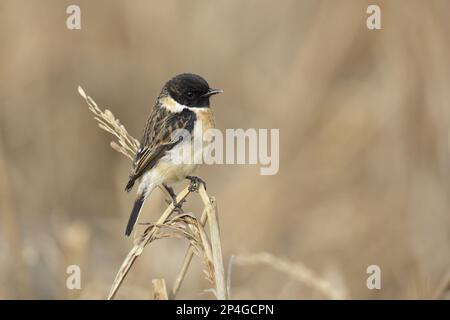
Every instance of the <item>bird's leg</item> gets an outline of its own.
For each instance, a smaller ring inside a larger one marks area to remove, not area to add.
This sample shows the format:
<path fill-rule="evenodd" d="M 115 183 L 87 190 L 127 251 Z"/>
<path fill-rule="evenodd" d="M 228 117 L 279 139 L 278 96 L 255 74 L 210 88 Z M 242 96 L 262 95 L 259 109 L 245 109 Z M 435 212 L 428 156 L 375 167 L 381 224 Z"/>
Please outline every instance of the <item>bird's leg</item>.
<path fill-rule="evenodd" d="M 171 201 L 167 203 L 173 203 L 175 210 L 173 211 L 179 211 L 177 212 L 181 213 L 183 212 L 182 207 L 182 205 L 185 200 L 184 200 L 179 203 L 177 203 L 177 199 L 176 201 L 177 196 L 172 187 L 169 186 L 163 183 L 163 186 L 164 188 L 170 196 L 171 197 Z"/>
<path fill-rule="evenodd" d="M 176 193 L 175 193 L 173 188 L 164 183 L 163 182 L 163 186 L 171 198 L 171 202 L 172 200 L 175 204 L 176 196 L 177 196 Z"/>
<path fill-rule="evenodd" d="M 186 176 L 186 179 L 190 180 L 190 184 L 189 189 L 190 192 L 194 192 L 198 190 L 202 183 L 206 190 L 206 182 L 200 178 L 195 176 Z"/>

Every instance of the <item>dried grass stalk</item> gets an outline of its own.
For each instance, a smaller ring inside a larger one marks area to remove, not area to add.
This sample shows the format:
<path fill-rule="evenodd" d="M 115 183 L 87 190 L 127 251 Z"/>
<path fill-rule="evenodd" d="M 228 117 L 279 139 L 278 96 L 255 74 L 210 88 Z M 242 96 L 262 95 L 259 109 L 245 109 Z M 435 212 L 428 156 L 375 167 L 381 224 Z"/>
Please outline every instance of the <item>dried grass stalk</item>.
<path fill-rule="evenodd" d="M 190 245 L 186 253 L 183 263 L 182 267 L 174 283 L 173 290 L 172 288 L 171 298 L 174 299 L 178 293 L 182 283 L 185 277 L 195 252 L 194 251 L 194 246 Z M 201 226 L 205 226 L 208 217 L 207 208 L 205 208 L 201 216 L 200 220 L 200 224 Z"/>
<path fill-rule="evenodd" d="M 139 147 L 139 141 L 132 137 L 118 119 L 116 119 L 111 111 L 107 109 L 103 111 L 99 108 L 93 99 L 85 93 L 81 86 L 78 86 L 78 91 L 80 95 L 84 98 L 89 107 L 89 109 L 94 115 L 94 119 L 97 120 L 99 127 L 104 130 L 108 132 L 116 137 L 118 142 L 112 141 L 110 144 L 113 149 L 121 153 L 127 157 L 132 161 Z"/>
<path fill-rule="evenodd" d="M 281 272 L 289 275 L 298 281 L 316 290 L 325 296 L 331 299 L 348 299 L 347 295 L 343 291 L 336 288 L 327 281 L 305 266 L 301 263 L 294 263 L 274 256 L 268 253 L 260 253 L 256 254 L 234 256 L 233 261 L 235 264 L 244 265 L 265 264 Z"/>
<path fill-rule="evenodd" d="M 154 295 L 153 296 L 154 300 L 168 300 L 168 296 L 167 291 L 166 284 L 164 279 L 153 279 L 152 282 L 153 287 L 154 291 Z"/>
<path fill-rule="evenodd" d="M 203 185 L 199 189 L 200 196 L 204 199 L 207 213 L 213 256 L 214 269 L 216 289 L 216 295 L 217 299 L 222 300 L 226 300 L 228 295 L 227 296 L 227 291 L 225 275 L 221 247 L 220 234 L 217 211 L 217 205 L 214 197 L 209 198 Z M 206 199 L 209 201 L 206 204 Z"/>
<path fill-rule="evenodd" d="M 143 234 L 139 236 L 134 246 L 129 253 L 122 264 L 117 274 L 112 286 L 109 294 L 107 299 L 112 299 L 115 295 L 120 286 L 133 264 L 137 258 L 142 253 L 145 246 L 150 242 L 154 240 L 156 233 L 157 228 L 151 227 L 146 229 Z M 172 202 L 168 207 L 163 213 L 157 221 L 155 225 L 160 225 L 165 223 L 170 214 L 176 209 Z M 181 191 L 177 197 L 177 203 L 179 203 L 185 199 L 190 192 L 189 189 L 189 185 L 183 190 Z"/>

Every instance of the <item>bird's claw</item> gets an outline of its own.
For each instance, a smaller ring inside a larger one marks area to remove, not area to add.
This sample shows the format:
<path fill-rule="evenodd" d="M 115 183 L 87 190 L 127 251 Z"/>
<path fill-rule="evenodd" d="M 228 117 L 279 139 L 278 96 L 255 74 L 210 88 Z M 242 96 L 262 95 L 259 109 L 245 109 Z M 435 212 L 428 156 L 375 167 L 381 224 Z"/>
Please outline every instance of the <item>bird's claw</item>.
<path fill-rule="evenodd" d="M 189 191 L 192 192 L 198 191 L 199 188 L 202 183 L 206 190 L 206 182 L 200 178 L 195 176 L 187 176 L 186 179 L 190 180 Z"/>

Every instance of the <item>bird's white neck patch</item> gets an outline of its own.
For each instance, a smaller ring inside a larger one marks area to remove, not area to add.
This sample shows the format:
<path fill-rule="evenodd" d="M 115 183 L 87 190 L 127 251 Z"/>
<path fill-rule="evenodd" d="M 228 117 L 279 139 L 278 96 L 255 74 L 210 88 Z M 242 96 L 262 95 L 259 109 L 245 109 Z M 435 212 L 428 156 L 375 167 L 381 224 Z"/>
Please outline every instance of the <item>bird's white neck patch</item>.
<path fill-rule="evenodd" d="M 167 96 L 168 97 L 165 97 L 160 100 L 162 107 L 174 113 L 179 113 L 186 109 L 196 112 L 200 111 L 205 108 L 195 108 L 186 106 L 179 103 L 171 97 Z"/>

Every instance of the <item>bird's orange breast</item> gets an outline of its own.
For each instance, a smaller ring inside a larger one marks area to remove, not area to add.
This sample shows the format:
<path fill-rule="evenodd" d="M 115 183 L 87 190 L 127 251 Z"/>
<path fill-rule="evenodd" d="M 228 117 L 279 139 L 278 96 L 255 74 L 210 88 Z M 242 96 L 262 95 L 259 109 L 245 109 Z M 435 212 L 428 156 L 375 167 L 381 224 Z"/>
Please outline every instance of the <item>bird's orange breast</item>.
<path fill-rule="evenodd" d="M 215 127 L 215 123 L 214 114 L 213 110 L 210 108 L 203 108 L 195 112 L 197 117 L 197 121 L 201 122 L 202 128 L 202 133 L 203 133 L 207 130 Z"/>

